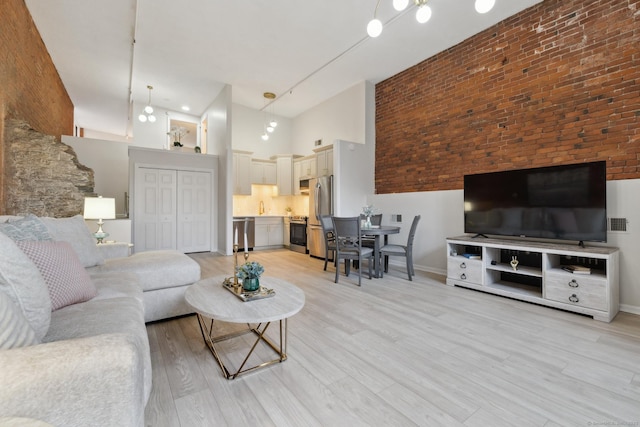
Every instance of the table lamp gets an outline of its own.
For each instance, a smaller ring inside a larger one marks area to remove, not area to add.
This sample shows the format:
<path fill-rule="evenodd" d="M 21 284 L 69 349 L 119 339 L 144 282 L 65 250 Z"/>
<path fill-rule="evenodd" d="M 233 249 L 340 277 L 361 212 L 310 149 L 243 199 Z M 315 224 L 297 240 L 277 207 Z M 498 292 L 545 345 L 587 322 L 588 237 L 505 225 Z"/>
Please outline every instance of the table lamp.
<path fill-rule="evenodd" d="M 115 198 L 104 198 L 100 196 L 98 197 L 86 197 L 84 200 L 84 219 L 97 219 L 98 229 L 94 234 L 98 244 L 102 243 L 104 238 L 106 238 L 109 234 L 103 231 L 104 219 L 115 219 Z"/>

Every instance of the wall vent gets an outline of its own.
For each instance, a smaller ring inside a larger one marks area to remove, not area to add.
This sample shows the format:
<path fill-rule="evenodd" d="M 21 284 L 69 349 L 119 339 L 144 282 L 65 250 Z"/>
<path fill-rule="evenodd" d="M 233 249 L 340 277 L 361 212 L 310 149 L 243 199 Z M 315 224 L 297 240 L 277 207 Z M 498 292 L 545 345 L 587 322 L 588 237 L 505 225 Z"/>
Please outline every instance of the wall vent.
<path fill-rule="evenodd" d="M 609 231 L 627 232 L 627 226 L 628 220 L 625 218 L 610 218 L 608 219 L 609 225 Z"/>

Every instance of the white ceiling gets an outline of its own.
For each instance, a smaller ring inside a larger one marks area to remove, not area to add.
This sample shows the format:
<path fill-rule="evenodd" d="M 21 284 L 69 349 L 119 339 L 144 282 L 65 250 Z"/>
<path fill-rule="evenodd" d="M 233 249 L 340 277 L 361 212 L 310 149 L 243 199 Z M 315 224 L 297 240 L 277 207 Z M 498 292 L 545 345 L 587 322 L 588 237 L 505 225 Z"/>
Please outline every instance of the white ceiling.
<path fill-rule="evenodd" d="M 386 25 L 380 37 L 373 39 L 367 37 L 366 26 L 373 14 L 377 0 L 327 0 L 302 2 L 298 0 L 114 0 L 25 0 L 28 8 L 75 107 L 75 122 L 80 127 L 125 136 L 129 131 L 130 102 L 146 103 L 149 96 L 147 85 L 154 86 L 151 96 L 152 105 L 179 112 L 182 105 L 191 106 L 190 114 L 200 116 L 226 83 L 232 85 L 233 102 L 258 110 L 266 106 L 262 93 L 269 90 L 279 96 L 270 108 L 274 114 L 292 118 L 363 80 L 377 83 L 543 0 L 497 0 L 494 9 L 485 15 L 476 14 L 473 0 L 430 0 L 433 17 L 425 24 L 416 23 L 414 5 L 401 13 L 394 10 L 390 0 L 382 0 L 376 16 Z"/>

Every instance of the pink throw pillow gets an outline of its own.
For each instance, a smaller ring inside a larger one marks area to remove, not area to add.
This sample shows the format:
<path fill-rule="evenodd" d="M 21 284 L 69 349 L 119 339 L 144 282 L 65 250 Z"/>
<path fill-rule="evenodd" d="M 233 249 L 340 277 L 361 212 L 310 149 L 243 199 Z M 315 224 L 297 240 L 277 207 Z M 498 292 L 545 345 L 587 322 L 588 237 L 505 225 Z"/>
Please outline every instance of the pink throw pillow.
<path fill-rule="evenodd" d="M 52 311 L 56 310 L 69 305 L 86 301 L 96 296 L 97 291 L 89 276 L 69 242 L 59 241 L 20 241 L 15 244 L 29 257 L 39 270 L 47 285 L 52 305 Z"/>

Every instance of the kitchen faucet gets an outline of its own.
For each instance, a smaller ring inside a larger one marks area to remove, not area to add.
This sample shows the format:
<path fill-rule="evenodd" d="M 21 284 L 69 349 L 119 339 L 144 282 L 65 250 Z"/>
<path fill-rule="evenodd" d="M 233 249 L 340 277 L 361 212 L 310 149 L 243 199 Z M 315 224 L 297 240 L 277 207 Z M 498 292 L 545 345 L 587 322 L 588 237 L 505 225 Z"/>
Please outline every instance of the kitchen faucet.
<path fill-rule="evenodd" d="M 259 215 L 260 215 L 264 214 L 265 210 L 263 201 L 260 201 L 259 206 Z"/>

